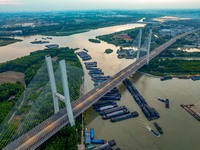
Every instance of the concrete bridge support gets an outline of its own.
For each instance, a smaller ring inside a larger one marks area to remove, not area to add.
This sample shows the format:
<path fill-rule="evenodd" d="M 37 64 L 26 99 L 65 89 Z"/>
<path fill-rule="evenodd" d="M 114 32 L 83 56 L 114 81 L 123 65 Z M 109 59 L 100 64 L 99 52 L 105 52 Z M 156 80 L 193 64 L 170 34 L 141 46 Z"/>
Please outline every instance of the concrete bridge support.
<path fill-rule="evenodd" d="M 59 62 L 60 66 L 62 81 L 62 82 L 64 93 L 65 100 L 64 100 L 65 102 L 67 113 L 69 121 L 71 126 L 74 126 L 75 123 L 74 118 L 73 112 L 70 99 L 69 91 L 68 82 L 66 69 L 66 65 L 65 60 L 63 60 Z"/>
<path fill-rule="evenodd" d="M 53 101 L 54 105 L 54 113 L 56 113 L 60 110 L 59 109 L 58 99 L 56 95 L 57 91 L 55 79 L 54 74 L 52 63 L 51 57 L 49 56 L 45 56 L 47 67 L 49 76 L 50 84 L 52 92 Z"/>
<path fill-rule="evenodd" d="M 152 30 L 151 28 L 148 39 L 147 53 L 147 66 L 149 63 L 149 56 L 150 52 L 151 40 L 152 34 Z"/>
<path fill-rule="evenodd" d="M 142 33 L 142 29 L 140 29 L 139 33 L 138 46 L 138 50 L 136 60 L 140 59 L 139 58 L 141 47 L 141 43 Z"/>

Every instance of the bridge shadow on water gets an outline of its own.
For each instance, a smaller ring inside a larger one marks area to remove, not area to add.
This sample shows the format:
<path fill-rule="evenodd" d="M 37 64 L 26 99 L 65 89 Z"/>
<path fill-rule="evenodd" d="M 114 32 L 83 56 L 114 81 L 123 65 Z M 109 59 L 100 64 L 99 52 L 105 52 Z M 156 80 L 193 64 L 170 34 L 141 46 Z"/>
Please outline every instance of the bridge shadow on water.
<path fill-rule="evenodd" d="M 84 116 L 84 120 L 85 124 L 89 124 L 93 122 L 95 120 L 96 120 L 97 117 L 99 117 L 99 114 L 96 112 L 95 111 L 91 106 L 89 109 L 88 108 L 84 114 L 86 114 Z"/>

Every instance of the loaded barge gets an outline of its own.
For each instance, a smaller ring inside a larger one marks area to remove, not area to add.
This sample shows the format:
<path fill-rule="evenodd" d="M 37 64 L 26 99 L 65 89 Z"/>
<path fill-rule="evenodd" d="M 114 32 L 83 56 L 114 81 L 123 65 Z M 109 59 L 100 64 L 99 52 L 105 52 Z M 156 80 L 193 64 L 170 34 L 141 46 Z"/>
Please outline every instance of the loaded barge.
<path fill-rule="evenodd" d="M 103 116 L 104 115 L 118 111 L 126 109 L 128 109 L 124 106 L 120 106 L 106 110 L 100 112 L 99 114 Z"/>
<path fill-rule="evenodd" d="M 127 109 L 123 109 L 123 110 L 116 111 L 111 113 L 106 114 L 102 116 L 102 120 L 103 119 L 107 120 L 105 119 L 111 119 L 109 118 L 115 117 L 126 114 L 130 113 L 131 112 Z"/>
<path fill-rule="evenodd" d="M 139 116 L 138 112 L 134 111 L 136 112 L 134 112 L 127 114 L 126 114 L 119 116 L 111 118 L 110 122 L 111 121 L 112 122 L 116 122 L 128 119 L 134 118 Z"/>
<path fill-rule="evenodd" d="M 111 105 L 115 105 L 116 103 L 117 102 L 109 101 L 100 101 L 94 104 L 93 105 L 94 110 L 95 109 L 99 109 L 101 107 Z"/>
<path fill-rule="evenodd" d="M 135 100 L 138 105 L 141 109 L 144 114 L 149 121 L 152 120 L 160 118 L 160 116 L 158 112 L 153 108 L 151 108 L 142 96 L 138 91 L 133 85 L 129 79 L 125 79 L 123 82 L 123 83 L 126 87 Z"/>
<path fill-rule="evenodd" d="M 82 51 L 83 52 L 77 52 L 76 54 L 80 57 L 81 57 L 83 61 L 86 61 L 92 59 L 90 55 L 86 52 Z"/>
<path fill-rule="evenodd" d="M 95 150 L 112 150 L 112 147 L 116 145 L 116 142 L 114 140 L 110 140 L 112 141 L 109 141 L 106 143 L 94 149 Z"/>

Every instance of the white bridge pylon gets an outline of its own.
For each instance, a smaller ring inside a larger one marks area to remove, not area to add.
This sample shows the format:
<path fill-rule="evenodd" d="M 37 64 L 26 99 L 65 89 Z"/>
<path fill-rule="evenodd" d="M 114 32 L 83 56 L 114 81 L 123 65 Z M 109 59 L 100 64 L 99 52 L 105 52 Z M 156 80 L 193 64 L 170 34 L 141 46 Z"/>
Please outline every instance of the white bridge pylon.
<path fill-rule="evenodd" d="M 151 42 L 152 32 L 152 28 L 149 32 L 149 34 L 147 39 L 145 39 L 149 41 L 145 41 L 143 45 L 141 46 L 142 33 L 142 29 L 140 29 L 139 34 L 138 46 L 138 50 L 136 60 L 138 60 L 140 56 L 140 53 L 141 51 L 147 51 L 147 66 L 149 63 L 149 58 L 150 50 Z M 143 47 L 145 47 L 145 49 L 143 50 Z M 146 49 L 146 45 L 147 43 L 147 47 Z"/>
<path fill-rule="evenodd" d="M 61 94 L 57 92 L 56 84 L 55 79 L 52 63 L 52 60 L 50 56 L 47 56 L 45 57 L 48 70 L 49 77 L 51 89 L 52 90 L 52 94 L 54 106 L 54 113 L 57 113 L 59 110 L 59 104 L 58 100 L 60 100 L 64 102 L 66 106 L 67 113 L 69 121 L 71 126 L 74 126 L 75 124 L 74 117 L 73 113 L 70 99 L 68 83 L 67 76 L 66 65 L 65 60 L 61 60 L 59 63 L 61 72 L 62 83 L 64 92 L 64 96 Z"/>

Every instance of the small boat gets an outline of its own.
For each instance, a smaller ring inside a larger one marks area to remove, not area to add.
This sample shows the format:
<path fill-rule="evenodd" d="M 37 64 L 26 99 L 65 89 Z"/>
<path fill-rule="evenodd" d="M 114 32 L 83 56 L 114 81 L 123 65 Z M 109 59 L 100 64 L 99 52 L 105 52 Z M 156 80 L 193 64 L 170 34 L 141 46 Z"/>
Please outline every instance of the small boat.
<path fill-rule="evenodd" d="M 153 123 L 156 128 L 160 134 L 163 134 L 163 130 L 162 129 L 158 124 L 158 123 L 155 122 Z"/>
<path fill-rule="evenodd" d="M 46 39 L 52 39 L 52 37 L 46 37 Z"/>
<path fill-rule="evenodd" d="M 150 131 L 157 137 L 161 136 L 160 135 L 159 133 L 152 129 Z"/>

